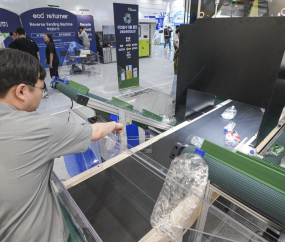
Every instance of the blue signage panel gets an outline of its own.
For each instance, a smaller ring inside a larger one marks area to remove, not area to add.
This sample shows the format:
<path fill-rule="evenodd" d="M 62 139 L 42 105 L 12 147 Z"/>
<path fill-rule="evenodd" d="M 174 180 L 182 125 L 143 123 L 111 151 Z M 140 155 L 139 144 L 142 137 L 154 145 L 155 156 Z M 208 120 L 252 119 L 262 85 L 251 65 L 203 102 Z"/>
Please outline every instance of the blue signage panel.
<path fill-rule="evenodd" d="M 49 65 L 44 64 L 45 58 L 45 51 L 46 45 L 43 38 L 45 33 L 48 33 L 52 35 L 58 54 L 61 65 L 64 58 L 60 56 L 60 51 L 64 51 L 68 50 L 70 43 L 74 41 L 79 42 L 78 34 L 77 19 L 76 15 L 67 11 L 61 9 L 55 8 L 37 8 L 25 12 L 20 15 L 23 27 L 25 29 L 27 36 L 32 38 L 37 44 L 40 49 L 41 63 L 46 67 Z"/>
<path fill-rule="evenodd" d="M 90 42 L 90 50 L 96 53 L 97 53 L 96 39 L 95 35 L 95 31 L 94 20 L 92 15 L 76 15 L 77 17 L 78 28 L 79 27 L 81 26 L 84 27 L 84 30 L 88 35 Z M 81 40 L 79 40 L 79 44 L 83 45 Z"/>
<path fill-rule="evenodd" d="M 5 9 L 0 8 L 0 29 L 1 33 L 8 33 L 12 30 L 16 30 L 17 27 L 21 27 L 21 25 L 20 20 L 18 15 L 12 12 Z M 8 48 L 9 44 L 12 42 L 12 38 L 8 37 L 4 42 L 6 48 Z"/>

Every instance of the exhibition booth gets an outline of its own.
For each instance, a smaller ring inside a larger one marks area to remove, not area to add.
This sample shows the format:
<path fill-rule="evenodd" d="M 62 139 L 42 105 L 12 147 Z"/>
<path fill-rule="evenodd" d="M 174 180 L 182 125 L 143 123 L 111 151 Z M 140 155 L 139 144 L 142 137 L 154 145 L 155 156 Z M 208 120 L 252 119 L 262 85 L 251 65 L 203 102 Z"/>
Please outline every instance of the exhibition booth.
<path fill-rule="evenodd" d="M 85 153 L 66 155 L 56 158 L 50 180 L 58 200 L 72 241 L 93 242 L 171 242 L 208 242 L 212 241 L 227 242 L 285 242 L 285 163 L 285 116 L 283 110 L 285 102 L 284 90 L 285 86 L 285 18 L 274 17 L 266 18 L 229 18 L 225 19 L 211 18 L 198 19 L 194 24 L 184 24 L 190 14 L 180 10 L 171 14 L 171 26 L 181 25 L 176 95 L 175 103 L 168 93 L 157 92 L 153 102 L 146 108 L 144 103 L 125 101 L 123 97 L 135 97 L 139 91 L 147 94 L 147 90 L 139 90 L 141 74 L 139 57 L 152 57 L 154 43 L 160 44 L 161 34 L 157 28 L 163 26 L 162 20 L 139 19 L 138 5 L 114 3 L 114 25 L 102 25 L 102 32 L 95 32 L 93 15 L 76 15 L 65 10 L 53 8 L 35 8 L 18 15 L 0 8 L 0 14 L 6 17 L 5 23 L 0 22 L 0 41 L 6 49 L 12 39 L 6 34 L 21 25 L 40 48 L 41 62 L 46 68 L 44 33 L 52 34 L 61 64 L 59 77 L 53 77 L 48 87 L 70 102 L 70 106 L 43 112 L 74 124 L 85 125 L 114 121 L 124 124 L 123 133 L 111 133 L 102 139 L 90 143 Z M 84 26 L 90 41 L 90 50 L 86 50 L 78 37 L 78 26 Z M 122 96 L 114 96 L 115 90 L 105 90 L 104 82 L 111 78 L 115 79 L 117 90 Z M 103 67 L 112 65 L 116 70 L 115 76 L 107 73 Z M 97 95 L 99 87 L 110 96 L 104 97 Z M 173 109 L 173 115 L 169 115 L 169 103 Z M 171 69 L 174 63 L 170 62 L 166 69 Z M 96 43 L 96 33 L 100 38 L 100 43 Z M 149 76 L 152 82 L 156 77 Z"/>

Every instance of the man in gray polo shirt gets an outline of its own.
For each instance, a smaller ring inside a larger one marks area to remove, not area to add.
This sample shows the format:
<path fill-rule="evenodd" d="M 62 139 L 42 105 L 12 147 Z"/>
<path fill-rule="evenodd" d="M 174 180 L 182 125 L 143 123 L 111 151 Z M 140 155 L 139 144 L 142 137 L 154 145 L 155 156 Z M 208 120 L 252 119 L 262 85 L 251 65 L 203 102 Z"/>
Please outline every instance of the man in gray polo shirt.
<path fill-rule="evenodd" d="M 68 240 L 69 232 L 65 224 L 62 213 L 55 194 L 50 182 L 50 178 L 54 162 L 54 158 L 64 155 L 83 152 L 87 150 L 90 141 L 99 140 L 111 132 L 122 133 L 123 126 L 114 122 L 88 125 L 76 125 L 49 115 L 40 115 L 35 111 L 40 103 L 44 86 L 45 70 L 39 62 L 30 54 L 11 49 L 2 49 L 0 53 L 0 177 L 0 242 L 63 242 Z"/>
<path fill-rule="evenodd" d="M 79 38 L 81 39 L 85 50 L 89 50 L 90 48 L 90 43 L 89 38 L 87 33 L 85 32 L 83 27 L 79 27 L 78 30 L 79 30 L 78 35 Z"/>

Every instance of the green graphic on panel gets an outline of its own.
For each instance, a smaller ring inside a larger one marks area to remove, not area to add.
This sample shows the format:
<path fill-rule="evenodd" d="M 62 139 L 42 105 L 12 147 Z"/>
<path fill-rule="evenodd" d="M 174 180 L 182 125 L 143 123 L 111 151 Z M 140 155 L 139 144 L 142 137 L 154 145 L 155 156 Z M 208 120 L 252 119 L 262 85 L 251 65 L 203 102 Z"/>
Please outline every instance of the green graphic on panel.
<path fill-rule="evenodd" d="M 124 68 L 118 66 L 118 75 L 119 89 L 121 90 L 134 87 L 139 86 L 139 77 L 138 68 L 133 68 L 132 65 L 128 65 Z"/>

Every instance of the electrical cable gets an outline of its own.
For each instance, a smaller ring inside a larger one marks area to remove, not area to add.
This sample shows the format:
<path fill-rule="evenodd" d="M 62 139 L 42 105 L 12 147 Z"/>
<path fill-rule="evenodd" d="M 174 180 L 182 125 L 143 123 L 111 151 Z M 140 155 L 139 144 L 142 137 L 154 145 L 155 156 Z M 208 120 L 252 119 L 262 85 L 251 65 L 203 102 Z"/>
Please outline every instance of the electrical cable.
<path fill-rule="evenodd" d="M 72 104 L 70 110 L 69 109 L 68 119 L 68 123 L 70 119 L 70 113 L 73 107 L 73 100 L 71 99 Z"/>

